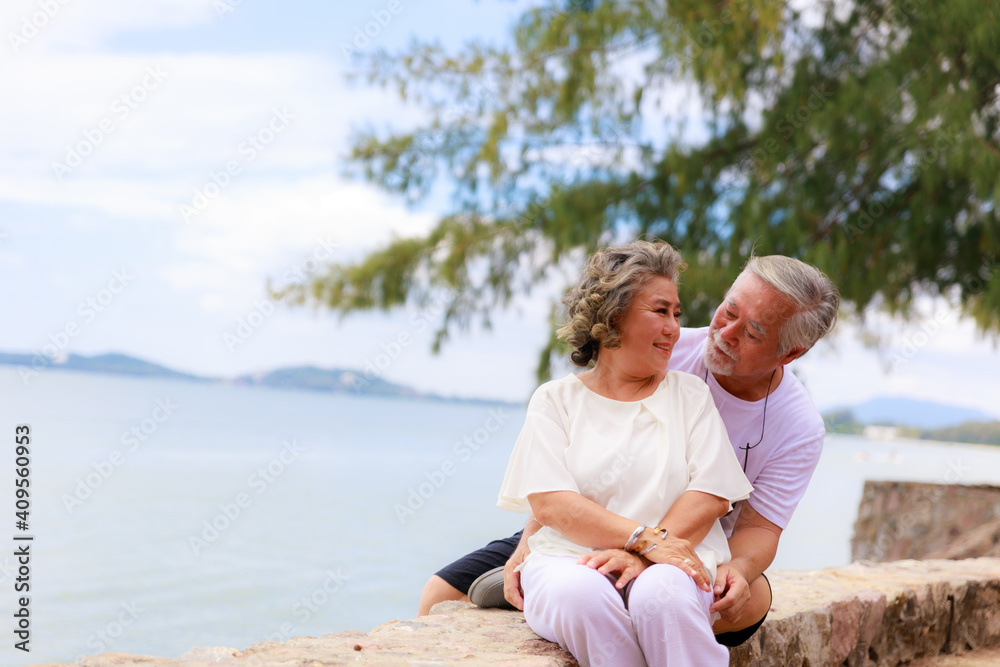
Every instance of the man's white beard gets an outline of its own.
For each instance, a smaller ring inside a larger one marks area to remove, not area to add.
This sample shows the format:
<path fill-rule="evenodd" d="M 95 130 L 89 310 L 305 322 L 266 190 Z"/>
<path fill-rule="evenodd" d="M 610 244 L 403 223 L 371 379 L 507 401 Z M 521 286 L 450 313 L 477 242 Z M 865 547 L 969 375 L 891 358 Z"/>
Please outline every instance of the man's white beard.
<path fill-rule="evenodd" d="M 726 376 L 731 374 L 738 360 L 724 353 L 729 352 L 728 345 L 719 339 L 717 331 L 710 329 L 709 336 L 709 340 L 706 345 L 704 360 L 707 369 L 712 373 Z M 716 351 L 716 347 L 724 352 Z M 712 344 L 714 341 L 715 347 Z"/>

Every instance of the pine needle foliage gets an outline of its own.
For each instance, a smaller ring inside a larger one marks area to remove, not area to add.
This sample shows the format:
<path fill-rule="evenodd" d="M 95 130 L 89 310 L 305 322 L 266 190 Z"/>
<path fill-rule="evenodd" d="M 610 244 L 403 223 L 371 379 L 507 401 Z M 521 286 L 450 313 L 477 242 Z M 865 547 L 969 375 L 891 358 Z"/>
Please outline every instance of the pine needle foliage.
<path fill-rule="evenodd" d="M 427 121 L 415 129 L 363 130 L 354 137 L 349 165 L 355 174 L 411 202 L 420 202 L 436 188 L 450 188 L 453 208 L 426 237 L 395 240 L 355 263 L 330 265 L 326 272 L 274 292 L 289 303 L 312 303 L 344 313 L 394 307 L 449 295 L 435 347 L 455 328 L 482 321 L 547 277 L 558 262 L 578 260 L 602 244 L 636 237 L 663 238 L 681 250 L 689 264 L 682 289 L 689 324 L 703 325 L 750 253 L 783 253 L 817 265 L 839 285 L 848 311 L 860 316 L 869 306 L 907 315 L 917 295 L 941 295 L 958 305 L 988 334 L 1000 330 L 1000 0 L 822 0 L 801 13 L 784 2 L 761 0 L 547 0 L 519 17 L 507 46 L 473 43 L 449 53 L 438 44 L 416 42 L 400 54 L 377 53 L 363 64 L 370 84 L 390 88 L 423 110 Z M 686 98 L 698 101 L 701 120 L 684 122 L 674 110 Z M 544 377 L 559 346 L 553 339 L 543 352 L 538 374 Z"/>

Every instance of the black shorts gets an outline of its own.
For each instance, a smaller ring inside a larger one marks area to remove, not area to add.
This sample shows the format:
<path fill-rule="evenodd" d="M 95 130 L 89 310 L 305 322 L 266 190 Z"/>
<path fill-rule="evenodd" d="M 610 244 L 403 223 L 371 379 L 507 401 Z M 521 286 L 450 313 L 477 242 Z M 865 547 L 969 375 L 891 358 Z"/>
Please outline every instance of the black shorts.
<path fill-rule="evenodd" d="M 492 541 L 488 545 L 457 560 L 435 573 L 452 586 L 467 595 L 471 585 L 478 577 L 495 568 L 504 566 L 515 550 L 520 540 L 522 531 L 518 531 L 513 536 L 499 540 Z"/>
<path fill-rule="evenodd" d="M 518 531 L 513 536 L 491 542 L 486 546 L 455 561 L 436 573 L 450 585 L 467 595 L 471 585 L 478 577 L 495 568 L 504 566 L 515 550 L 520 540 L 522 531 Z M 767 616 L 766 612 L 764 617 L 753 625 L 742 630 L 715 635 L 718 643 L 731 647 L 738 646 L 751 638 L 762 625 Z M 765 578 L 770 589 L 770 582 Z"/>

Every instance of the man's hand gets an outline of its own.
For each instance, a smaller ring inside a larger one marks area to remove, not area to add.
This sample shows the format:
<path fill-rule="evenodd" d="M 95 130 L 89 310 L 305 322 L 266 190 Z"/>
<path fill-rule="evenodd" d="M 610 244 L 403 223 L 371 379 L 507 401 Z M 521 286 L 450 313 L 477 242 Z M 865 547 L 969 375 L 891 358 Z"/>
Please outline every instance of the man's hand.
<path fill-rule="evenodd" d="M 745 612 L 750 601 L 750 588 L 745 575 L 729 563 L 718 564 L 716 581 L 714 590 L 716 601 L 710 606 L 710 612 L 719 612 L 723 620 L 735 624 Z"/>
<path fill-rule="evenodd" d="M 653 563 L 659 563 L 670 564 L 682 570 L 692 578 L 698 587 L 707 592 L 711 590 L 711 582 L 708 573 L 699 557 L 694 550 L 690 541 L 669 534 L 666 540 L 655 539 L 657 548 L 646 553 L 645 557 Z"/>
<path fill-rule="evenodd" d="M 530 553 L 530 549 L 527 546 L 527 540 L 522 539 L 518 546 L 507 562 L 504 567 L 504 595 L 507 600 L 519 610 L 523 610 L 524 603 L 523 594 L 520 583 L 520 572 L 515 572 L 515 568 L 522 564 Z"/>
<path fill-rule="evenodd" d="M 631 580 L 638 576 L 647 566 L 646 562 L 638 555 L 621 549 L 611 549 L 583 556 L 578 560 L 579 564 L 595 569 L 602 574 L 619 573 L 619 578 L 615 585 L 616 589 L 622 589 Z"/>

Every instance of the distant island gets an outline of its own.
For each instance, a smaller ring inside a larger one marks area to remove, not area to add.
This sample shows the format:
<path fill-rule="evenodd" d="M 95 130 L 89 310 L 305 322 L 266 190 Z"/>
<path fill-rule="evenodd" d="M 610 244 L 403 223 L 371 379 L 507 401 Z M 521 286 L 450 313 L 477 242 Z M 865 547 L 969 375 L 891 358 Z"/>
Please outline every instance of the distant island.
<path fill-rule="evenodd" d="M 514 404 L 510 402 L 496 399 L 448 397 L 421 391 L 384 380 L 372 370 L 328 369 L 312 366 L 291 367 L 230 378 L 207 377 L 181 372 L 144 360 L 118 353 L 89 356 L 70 354 L 52 358 L 37 354 L 0 353 L 0 365 L 19 367 L 21 373 L 39 373 L 49 369 L 141 377 L 159 378 L 223 384 L 363 395 L 410 398 L 477 404 Z"/>
<path fill-rule="evenodd" d="M 833 410 L 823 415 L 828 433 L 863 435 L 879 439 L 898 438 L 907 438 L 976 444 L 1000 445 L 1000 421 L 993 419 L 987 414 L 975 409 L 905 398 L 879 397 L 854 406 Z"/>

